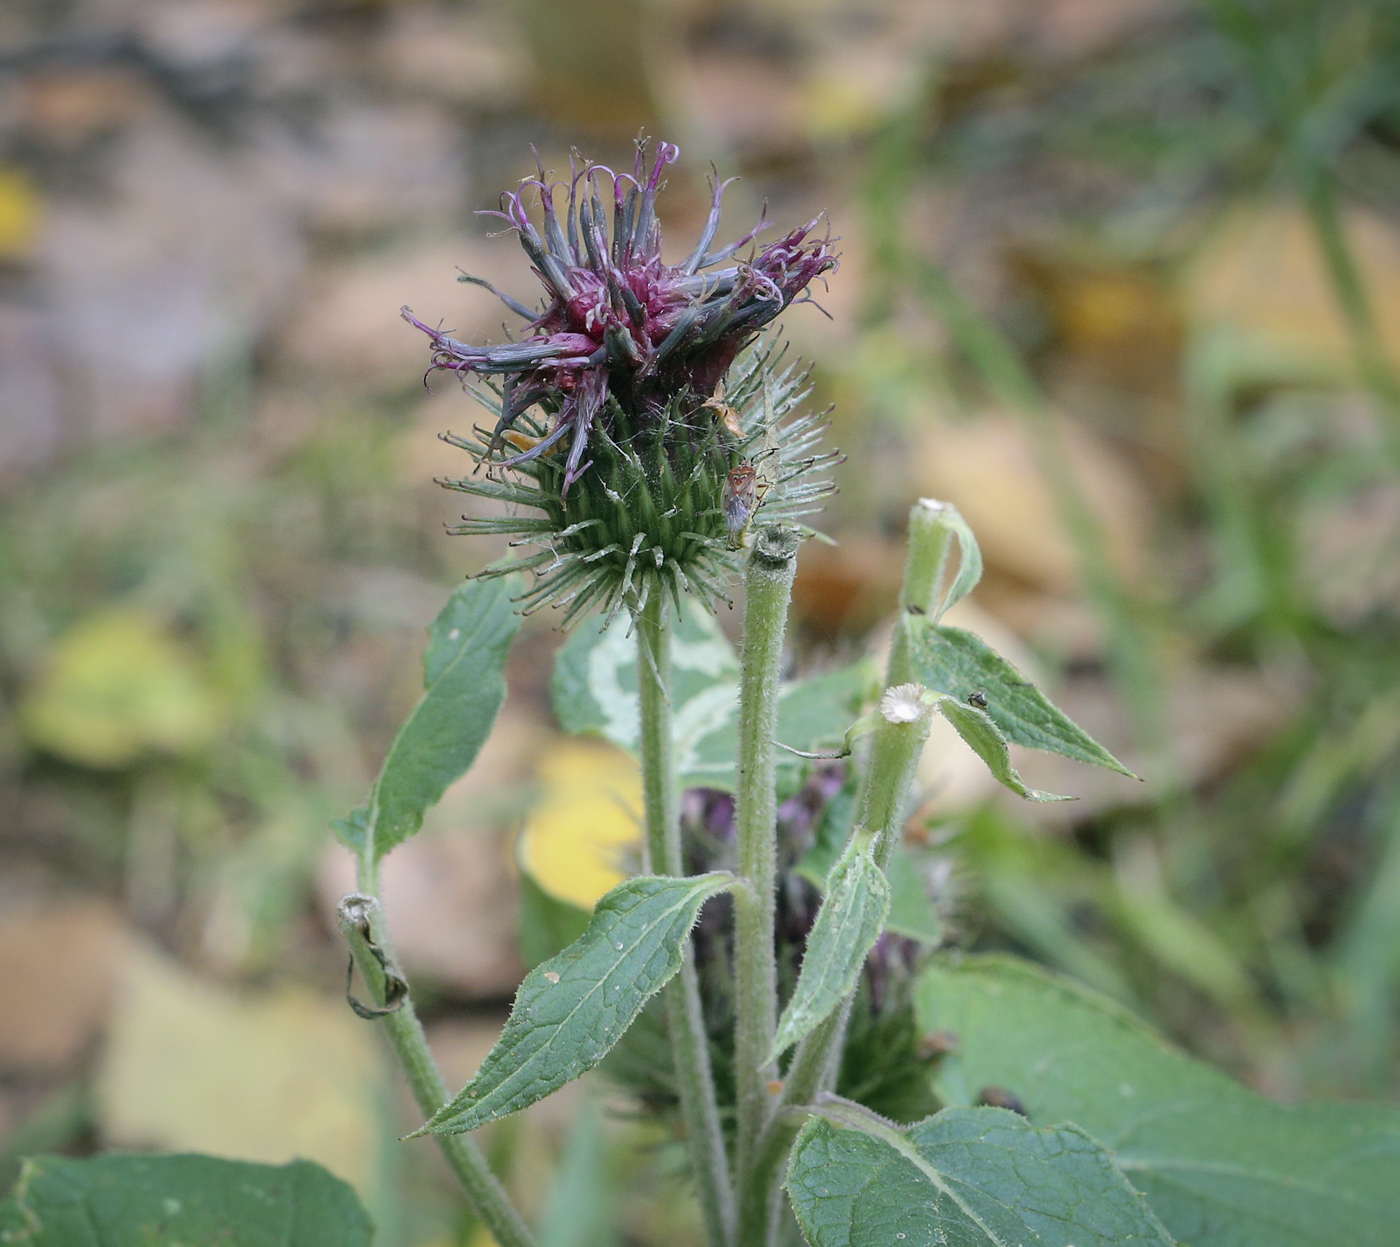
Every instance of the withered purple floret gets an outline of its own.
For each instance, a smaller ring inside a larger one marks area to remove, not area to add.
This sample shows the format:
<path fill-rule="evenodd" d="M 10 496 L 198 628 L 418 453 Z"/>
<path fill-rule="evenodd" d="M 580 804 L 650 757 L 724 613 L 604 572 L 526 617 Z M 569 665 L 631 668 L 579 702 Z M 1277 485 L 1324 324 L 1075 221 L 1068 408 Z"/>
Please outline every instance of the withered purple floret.
<path fill-rule="evenodd" d="M 679 394 L 692 394 L 698 402 L 712 395 L 739 352 L 837 262 L 830 237 L 813 237 L 820 217 L 735 263 L 716 268 L 754 240 L 764 221 L 735 242 L 711 252 L 727 183 L 714 178 L 712 206 L 696 247 L 681 265 L 664 264 L 655 202 L 665 167 L 679 158 L 677 146 L 662 142 L 647 173 L 645 144 L 639 142 L 633 175 L 619 174 L 601 165 L 572 163 L 569 182 L 548 182 L 543 172 L 502 196 L 500 216 L 516 231 L 546 294 L 542 309 L 534 311 L 479 278 L 465 277 L 497 293 L 510 309 L 529 321 L 527 338 L 491 347 L 467 344 L 425 324 L 404 307 L 403 316 L 432 340 L 432 368 L 500 378 L 503 403 L 490 450 L 500 452 L 504 434 L 524 411 L 537 403 L 554 412 L 552 425 L 543 441 L 498 463 L 512 467 L 537 457 L 571 434 L 563 489 L 586 472 L 590 432 L 613 399 L 636 426 L 663 413 Z M 525 198 L 536 191 L 543 211 L 539 229 L 526 210 Z M 567 190 L 568 200 L 562 223 L 555 199 Z"/>

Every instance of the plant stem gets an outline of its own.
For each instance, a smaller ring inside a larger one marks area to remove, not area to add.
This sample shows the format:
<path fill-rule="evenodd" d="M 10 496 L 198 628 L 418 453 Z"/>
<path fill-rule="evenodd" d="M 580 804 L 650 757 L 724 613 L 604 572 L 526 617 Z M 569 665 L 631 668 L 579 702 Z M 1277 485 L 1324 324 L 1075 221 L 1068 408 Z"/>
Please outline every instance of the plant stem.
<path fill-rule="evenodd" d="M 909 656 L 908 621 L 911 614 L 925 616 L 933 612 L 944 574 L 953 533 L 942 519 L 944 507 L 933 499 L 919 499 L 911 509 L 907 541 L 905 569 L 898 616 L 887 669 L 886 688 L 914 681 L 915 677 Z"/>
<path fill-rule="evenodd" d="M 735 1205 L 709 1056 L 709 1049 L 692 950 L 687 942 L 680 974 L 663 990 L 669 1034 L 680 1094 L 682 1112 L 696 1174 L 700 1202 L 710 1247 L 726 1247 L 734 1241 Z M 658 875 L 684 875 L 680 835 L 678 788 L 670 698 L 672 633 L 662 594 L 658 585 L 637 614 L 640 744 L 647 851 L 651 870 Z"/>
<path fill-rule="evenodd" d="M 1326 265 L 1335 295 L 1346 322 L 1359 375 L 1380 405 L 1387 420 L 1387 441 L 1391 453 L 1400 461 L 1400 381 L 1378 330 L 1370 297 L 1351 245 L 1337 198 L 1334 180 L 1328 172 L 1318 171 L 1310 178 L 1304 177 L 1304 195 L 1316 239 Z"/>
<path fill-rule="evenodd" d="M 440 1150 L 464 1188 L 473 1209 L 501 1247 L 535 1247 L 535 1240 L 474 1142 L 466 1135 L 436 1135 Z M 377 895 L 377 870 L 362 859 L 359 883 L 361 891 L 341 902 L 339 920 L 353 957 L 377 1005 L 384 1006 L 388 973 L 396 966 Z M 421 1112 L 428 1118 L 450 1099 L 451 1093 L 433 1056 L 411 999 L 405 995 L 397 1007 L 383 1015 L 381 1020 Z"/>
<path fill-rule="evenodd" d="M 852 1003 L 851 998 L 808 1035 L 799 1046 L 788 1069 L 777 1109 L 759 1140 L 743 1192 L 740 1214 L 740 1243 L 746 1246 L 770 1243 L 777 1210 L 778 1172 L 800 1125 L 799 1115 L 781 1110 L 808 1105 L 833 1081 Z M 884 870 L 902 831 L 905 808 L 932 717 L 932 710 L 913 722 L 882 721 L 876 731 L 860 814 L 852 835 L 865 830 L 875 832 L 875 861 Z"/>
<path fill-rule="evenodd" d="M 774 1036 L 777 1014 L 777 976 L 775 952 L 776 836 L 776 730 L 782 656 L 799 536 L 792 530 L 774 526 L 759 532 L 748 561 L 739 708 L 738 777 L 736 811 L 740 874 L 750 887 L 734 891 L 735 935 L 735 1025 L 734 1056 L 737 1126 L 736 1171 L 741 1201 L 759 1136 L 768 1122 L 774 1098 L 767 1089 L 776 1076 L 776 1065 L 765 1063 Z"/>

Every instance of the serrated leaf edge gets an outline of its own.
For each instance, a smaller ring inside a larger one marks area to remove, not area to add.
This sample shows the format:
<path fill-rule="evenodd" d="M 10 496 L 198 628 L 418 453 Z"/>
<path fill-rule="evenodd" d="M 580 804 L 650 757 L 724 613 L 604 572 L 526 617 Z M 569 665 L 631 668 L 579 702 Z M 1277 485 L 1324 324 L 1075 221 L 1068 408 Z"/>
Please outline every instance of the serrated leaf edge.
<path fill-rule="evenodd" d="M 823 900 L 807 942 L 810 951 L 817 942 L 818 930 L 825 921 L 833 927 L 833 935 L 840 934 L 844 922 L 849 922 L 849 914 L 834 914 L 833 905 L 841 900 L 838 891 L 842 875 L 852 870 L 861 858 L 872 873 L 869 877 L 872 894 L 864 898 L 867 905 L 873 900 L 881 915 L 874 927 L 874 936 L 851 960 L 829 1006 L 819 1012 L 811 1012 L 811 1002 L 803 999 L 804 988 L 809 982 L 809 959 L 805 957 L 796 987 L 779 1021 L 765 1065 L 775 1063 L 783 1052 L 803 1038 L 825 1019 L 855 987 L 865 960 L 887 923 L 891 907 L 891 891 L 888 880 L 873 859 L 873 836 L 856 834 L 833 866 L 825 887 Z M 856 934 L 865 925 L 862 921 L 856 928 Z M 805 1007 L 805 1011 L 800 1018 L 797 1010 Z"/>
<path fill-rule="evenodd" d="M 478 1075 L 424 1124 L 403 1138 L 410 1139 L 429 1134 L 454 1134 L 469 1131 L 518 1111 L 553 1092 L 548 1092 L 518 1107 L 492 1111 L 479 1118 L 473 1115 L 471 1104 L 458 1109 L 457 1104 L 472 1089 L 480 1075 L 478 1070 Z M 694 902 L 697 914 L 705 901 L 738 885 L 741 881 L 728 872 L 713 872 L 708 875 L 687 878 L 659 876 L 653 877 L 695 884 L 708 880 L 708 887 L 689 892 L 664 914 L 655 920 L 653 927 L 662 925 L 672 919 L 677 912 Z M 655 982 L 650 991 L 639 993 L 635 1008 L 619 1035 L 619 1039 L 636 1019 L 645 1003 L 660 991 L 679 970 L 680 963 L 678 958 L 676 967 Z M 528 973 L 517 992 L 517 1003 L 527 984 L 537 983 L 541 980 L 548 982 L 555 963 L 570 950 L 566 951 L 542 963 Z M 567 1016 L 553 1027 L 556 1035 L 597 992 L 604 990 L 608 976 L 604 974 L 580 999 Z M 479 1100 L 520 1075 L 527 1065 L 523 1063 L 485 1093 L 470 1097 Z M 587 1064 L 585 1069 L 595 1068 L 611 1049 L 611 1045 Z M 545 1046 L 530 1055 L 526 1063 L 534 1063 L 552 1042 L 552 1035 Z M 619 885 L 613 892 L 627 887 L 645 876 L 638 876 Z M 502 1040 L 498 1040 L 481 1064 L 483 1069 Z M 575 944 L 587 939 L 589 933 L 586 929 Z M 611 892 L 598 902 L 601 909 Z M 507 1027 L 516 1015 L 514 1006 Z M 454 1123 L 450 1129 L 446 1128 L 448 1122 Z"/>

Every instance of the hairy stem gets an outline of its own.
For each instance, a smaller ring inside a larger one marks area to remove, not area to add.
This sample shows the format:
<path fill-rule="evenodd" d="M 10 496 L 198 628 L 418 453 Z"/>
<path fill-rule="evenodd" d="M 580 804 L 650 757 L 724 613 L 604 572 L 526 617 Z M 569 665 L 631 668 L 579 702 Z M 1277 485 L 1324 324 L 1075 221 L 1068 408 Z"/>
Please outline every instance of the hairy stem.
<path fill-rule="evenodd" d="M 834 1079 L 852 1001 L 849 997 L 844 1005 L 808 1035 L 799 1046 L 788 1068 L 777 1109 L 758 1143 L 740 1211 L 740 1242 L 745 1245 L 770 1243 L 776 1217 L 779 1170 L 801 1123 L 799 1115 L 781 1110 L 810 1104 Z M 864 830 L 875 832 L 875 861 L 884 869 L 901 834 L 906 806 L 931 720 L 931 711 L 911 723 L 882 721 L 876 732 L 860 813 L 852 835 Z"/>
<path fill-rule="evenodd" d="M 802 1121 L 801 1114 L 789 1110 L 812 1104 L 820 1093 L 834 1087 L 853 1001 L 853 994 L 800 1043 L 786 1071 L 780 1099 L 759 1137 L 741 1187 L 740 1243 L 772 1244 L 778 1225 L 780 1170 Z M 870 762 L 861 787 L 858 817 L 851 833 L 875 832 L 874 858 L 883 871 L 901 834 L 905 810 L 931 720 L 931 711 L 911 722 L 882 721 L 875 733 Z M 912 508 L 899 618 L 886 676 L 887 689 L 913 680 L 905 623 L 910 614 L 928 615 L 935 610 L 945 573 L 952 534 L 943 519 L 941 505 L 922 499 Z"/>
<path fill-rule="evenodd" d="M 735 1029 L 734 1052 L 737 1125 L 736 1172 L 741 1193 L 746 1185 L 758 1139 L 769 1118 L 774 1099 L 768 1088 L 776 1076 L 776 1066 L 764 1063 L 775 1033 L 777 1013 L 777 976 L 775 956 L 776 822 L 776 731 L 782 655 L 799 538 L 794 531 L 774 526 L 759 533 L 748 562 L 739 709 L 739 740 L 736 812 L 740 873 L 750 887 L 735 891 Z"/>
<path fill-rule="evenodd" d="M 490 1231 L 500 1247 L 535 1247 L 535 1240 L 473 1140 L 465 1134 L 436 1136 L 439 1148 L 464 1189 L 475 1213 Z M 354 959 L 377 1007 L 384 1008 L 395 961 L 377 895 L 377 872 L 370 860 L 362 860 L 359 875 L 360 893 L 344 899 L 338 918 Z M 403 979 L 397 977 L 393 986 L 403 993 L 400 1001 L 380 1019 L 422 1114 L 428 1119 L 450 1099 L 451 1093 L 432 1054 Z"/>
<path fill-rule="evenodd" d="M 952 531 L 942 520 L 943 506 L 931 499 L 921 499 L 911 508 L 904 575 L 894 636 L 887 668 L 886 687 L 907 683 L 915 679 L 909 656 L 908 621 L 910 615 L 927 616 L 934 611 L 944 574 L 953 537 Z"/>
<path fill-rule="evenodd" d="M 680 974 L 664 990 L 669 1035 L 680 1093 L 682 1113 L 695 1168 L 700 1202 L 710 1247 L 726 1247 L 734 1242 L 735 1205 L 710 1063 L 708 1042 L 691 946 L 687 944 Z M 677 777 L 670 697 L 671 675 L 671 626 L 660 589 L 652 593 L 637 616 L 640 741 L 647 851 L 652 872 L 662 875 L 683 875 Z"/>

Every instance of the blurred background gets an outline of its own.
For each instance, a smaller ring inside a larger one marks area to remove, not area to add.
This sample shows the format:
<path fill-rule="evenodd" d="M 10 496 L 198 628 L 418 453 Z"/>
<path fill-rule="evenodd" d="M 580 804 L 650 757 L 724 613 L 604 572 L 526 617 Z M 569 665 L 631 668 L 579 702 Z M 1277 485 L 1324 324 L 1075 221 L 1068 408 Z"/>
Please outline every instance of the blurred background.
<path fill-rule="evenodd" d="M 8 0 L 0 30 L 0 1189 L 24 1152 L 147 1146 L 276 1160 L 308 1154 L 358 1185 L 391 1247 L 482 1243 L 427 1142 L 395 1142 L 417 1120 L 372 1031 L 343 1006 L 343 955 L 329 915 L 352 876 L 327 824 L 359 801 L 418 689 L 424 629 L 452 585 L 499 551 L 443 532 L 463 503 L 431 482 L 465 465 L 435 434 L 477 419 L 452 385 L 424 390 L 425 341 L 397 317 L 401 303 L 475 341 L 500 333 L 500 310 L 458 267 L 535 299 L 519 245 L 474 214 L 534 167 L 566 167 L 569 149 L 625 165 L 639 131 L 681 145 L 660 205 L 673 255 L 687 252 L 706 210 L 708 162 L 733 175 L 721 241 L 767 214 L 784 229 L 827 210 L 844 256 L 828 290 L 784 326 L 834 411 L 831 439 L 849 456 L 824 524 L 841 544 L 806 548 L 797 588 L 794 663 L 812 670 L 878 645 L 898 588 L 904 515 L 920 494 L 955 500 L 980 536 L 989 570 L 962 619 L 1046 682 L 1056 700 L 1146 778 L 1144 783 L 1025 757 L 1027 780 L 1083 799 L 1047 810 L 1003 800 L 957 747 L 931 751 L 913 833 L 942 863 L 929 877 L 957 945 L 1029 955 L 1114 996 L 1198 1054 L 1278 1097 L 1395 1096 L 1400 939 L 1400 5 L 1382 0 Z M 542 889 L 587 904 L 613 881 L 594 846 L 632 839 L 626 761 L 561 737 L 547 701 L 554 625 L 535 618 L 511 658 L 511 695 L 487 752 L 386 870 L 390 920 L 451 1084 L 463 1083 L 494 1038 L 524 964 L 518 932 L 522 859 Z M 675 1152 L 588 1080 L 491 1133 L 486 1144 L 552 1245 L 689 1240 L 695 1219 Z"/>

